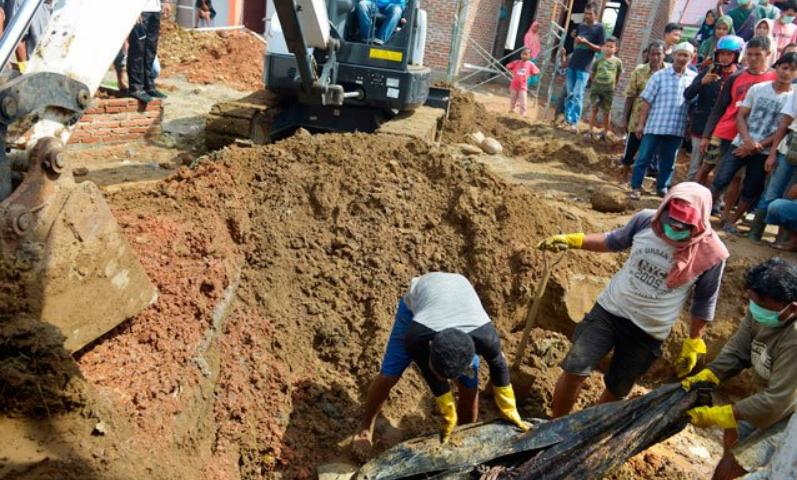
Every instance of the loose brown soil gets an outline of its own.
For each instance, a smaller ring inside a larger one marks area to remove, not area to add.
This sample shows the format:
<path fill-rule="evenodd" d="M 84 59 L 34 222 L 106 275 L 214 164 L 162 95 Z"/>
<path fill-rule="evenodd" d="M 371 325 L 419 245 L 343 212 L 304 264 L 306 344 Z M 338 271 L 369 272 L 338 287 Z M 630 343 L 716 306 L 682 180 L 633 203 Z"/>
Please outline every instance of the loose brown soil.
<path fill-rule="evenodd" d="M 492 172 L 488 162 L 467 157 L 446 144 L 464 142 L 475 129 L 496 137 L 518 161 L 544 163 L 556 160 L 577 171 L 606 164 L 614 152 L 609 145 L 587 152 L 547 126 L 489 113 L 467 96 L 457 96 L 441 147 L 390 135 L 298 135 L 274 145 L 252 148 L 232 147 L 202 158 L 195 170 L 184 168 L 151 187 L 118 191 L 108 198 L 116 216 L 162 296 L 156 304 L 84 350 L 78 358 L 79 371 L 85 378 L 84 403 L 65 403 L 56 425 L 70 425 L 58 441 L 72 446 L 52 460 L 32 462 L 21 478 L 44 478 L 77 465 L 97 474 L 87 478 L 310 479 L 319 464 L 346 458 L 345 441 L 357 425 L 368 381 L 377 373 L 399 296 L 412 277 L 433 270 L 461 272 L 471 280 L 500 332 L 507 355 L 514 358 L 527 310 L 543 268 L 543 254 L 533 246 L 540 238 L 562 231 L 601 231 L 621 225 L 628 215 L 597 215 L 587 207 L 550 198 L 547 191 L 510 183 Z M 624 256 L 569 252 L 553 274 L 524 365 L 513 377 L 524 416 L 547 417 L 560 362 L 567 352 L 579 302 L 591 305 L 594 290 L 582 286 L 593 281 L 599 286 L 619 269 Z M 432 397 L 419 375 L 412 368 L 397 386 L 377 424 L 377 451 L 437 427 Z M 716 321 L 708 336 L 710 354 L 714 356 L 733 330 L 741 311 L 741 279 L 745 268 L 767 255 L 748 251 L 746 256 L 730 261 Z M 611 479 L 696 478 L 696 460 L 663 445 L 636 457 Z M 670 362 L 687 330 L 685 321 L 677 326 L 664 358 L 643 383 L 653 387 L 671 375 Z M 600 395 L 603 381 L 597 372 L 587 383 L 577 408 L 586 407 Z M 480 414 L 484 420 L 497 417 L 489 393 L 483 391 Z M 92 434 L 98 419 L 111 424 L 108 434 Z"/>
<path fill-rule="evenodd" d="M 248 32 L 226 31 L 211 32 L 207 31 L 186 30 L 171 22 L 163 22 L 161 29 L 161 36 L 159 42 L 159 56 L 164 76 L 184 75 L 189 82 L 206 85 L 216 83 L 222 83 L 242 91 L 252 91 L 264 88 L 262 82 L 264 42 Z"/>

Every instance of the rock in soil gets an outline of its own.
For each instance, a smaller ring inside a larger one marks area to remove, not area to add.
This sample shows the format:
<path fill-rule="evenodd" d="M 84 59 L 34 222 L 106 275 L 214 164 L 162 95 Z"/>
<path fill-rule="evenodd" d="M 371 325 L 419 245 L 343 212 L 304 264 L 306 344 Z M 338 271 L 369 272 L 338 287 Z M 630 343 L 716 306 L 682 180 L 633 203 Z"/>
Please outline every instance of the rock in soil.
<path fill-rule="evenodd" d="M 499 154 L 503 152 L 503 148 L 501 144 L 494 138 L 489 137 L 484 139 L 481 143 L 481 147 L 484 152 L 488 154 L 493 155 Z"/>
<path fill-rule="evenodd" d="M 592 208 L 600 212 L 613 213 L 620 213 L 626 211 L 630 206 L 628 195 L 620 189 L 612 186 L 604 186 L 592 193 L 591 198 Z"/>

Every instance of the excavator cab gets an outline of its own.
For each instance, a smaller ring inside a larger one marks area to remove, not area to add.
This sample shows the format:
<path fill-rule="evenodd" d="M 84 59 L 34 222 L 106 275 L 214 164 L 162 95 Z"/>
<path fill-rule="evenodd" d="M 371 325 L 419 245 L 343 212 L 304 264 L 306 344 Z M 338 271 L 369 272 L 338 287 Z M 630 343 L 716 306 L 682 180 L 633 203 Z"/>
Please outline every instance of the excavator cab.
<path fill-rule="evenodd" d="M 266 135 L 272 140 L 285 136 L 300 127 L 313 131 L 354 131 L 373 132 L 385 121 L 399 112 L 415 110 L 429 101 L 430 90 L 435 104 L 439 104 L 438 97 L 447 98 L 447 92 L 431 88 L 431 69 L 423 65 L 426 29 L 426 12 L 420 8 L 420 0 L 406 0 L 401 19 L 396 29 L 384 43 L 363 40 L 374 36 L 372 31 L 364 35 L 358 16 L 361 0 L 274 0 L 278 15 L 272 18 L 270 39 L 265 56 L 264 83 L 270 92 L 280 97 L 280 111 L 273 120 Z M 371 12 L 373 30 L 378 30 L 386 19 L 381 13 Z"/>

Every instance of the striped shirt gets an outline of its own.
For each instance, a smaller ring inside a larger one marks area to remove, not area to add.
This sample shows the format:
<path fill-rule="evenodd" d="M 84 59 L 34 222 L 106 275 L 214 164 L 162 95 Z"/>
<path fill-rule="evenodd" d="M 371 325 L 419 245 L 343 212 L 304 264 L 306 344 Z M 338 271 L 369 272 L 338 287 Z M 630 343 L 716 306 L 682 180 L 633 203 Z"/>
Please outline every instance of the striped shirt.
<path fill-rule="evenodd" d="M 688 103 L 684 97 L 684 92 L 697 74 L 687 69 L 681 74 L 676 73 L 674 69 L 670 67 L 656 72 L 650 79 L 640 97 L 652 106 L 644 129 L 644 134 L 685 136 L 687 123 Z"/>

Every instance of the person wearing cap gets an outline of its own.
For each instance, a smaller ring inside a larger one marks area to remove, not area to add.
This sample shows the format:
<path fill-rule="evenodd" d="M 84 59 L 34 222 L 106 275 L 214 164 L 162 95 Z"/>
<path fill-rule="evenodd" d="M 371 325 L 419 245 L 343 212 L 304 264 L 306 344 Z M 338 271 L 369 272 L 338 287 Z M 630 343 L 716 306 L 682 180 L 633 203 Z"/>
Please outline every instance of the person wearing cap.
<path fill-rule="evenodd" d="M 599 252 L 618 252 L 630 250 L 628 259 L 599 296 L 593 308 L 577 326 L 572 339 L 573 344 L 562 364 L 563 371 L 556 384 L 552 407 L 554 418 L 569 414 L 576 401 L 583 382 L 613 349 L 613 358 L 604 378 L 605 388 L 598 403 L 604 403 L 625 398 L 636 382 L 661 355 L 661 345 L 666 340 L 691 296 L 691 318 L 689 336 L 684 340 L 675 368 L 679 378 L 688 375 L 697 363 L 698 355 L 706 353 L 706 346 L 702 338 L 709 322 L 713 320 L 725 262 L 730 253 L 710 226 L 711 195 L 708 189 L 694 182 L 683 182 L 670 190 L 657 210 L 644 210 L 634 215 L 624 227 L 608 233 L 590 234 L 578 233 L 553 236 L 539 243 L 537 247 L 555 251 L 564 247 Z"/>
<path fill-rule="evenodd" d="M 391 390 L 411 363 L 415 362 L 435 398 L 435 402 L 444 420 L 441 435 L 442 444 L 448 442 L 456 425 L 475 422 L 478 414 L 478 378 L 479 356 L 484 357 L 489 366 L 493 395 L 501 417 L 526 431 L 529 427 L 518 414 L 507 362 L 501 348 L 500 338 L 471 283 L 461 274 L 433 272 L 412 279 L 407 291 L 400 300 L 379 375 L 372 383 L 368 391 L 363 418 L 353 440 L 352 453 L 362 461 L 370 454 L 375 419 Z M 448 383 L 456 379 L 460 399 L 456 402 Z"/>
<path fill-rule="evenodd" d="M 791 103 L 793 92 L 792 83 L 797 77 L 797 54 L 791 53 L 783 56 L 775 63 L 776 79 L 772 82 L 761 83 L 751 87 L 741 104 L 737 118 L 738 133 L 720 165 L 711 187 L 715 201 L 742 168 L 746 168 L 740 200 L 735 213 L 725 212 L 720 221 L 720 226 L 728 232 L 736 233 L 735 223 L 740 219 L 763 193 L 767 177 L 766 164 L 771 148 L 777 146 L 775 142 L 784 107 Z"/>
<path fill-rule="evenodd" d="M 797 327 L 797 265 L 780 258 L 773 258 L 750 269 L 745 276 L 746 295 L 749 301 L 746 313 L 733 336 L 726 343 L 717 357 L 696 375 L 687 378 L 681 383 L 688 392 L 696 383 L 709 382 L 717 385 L 750 368 L 758 392 L 731 404 L 698 407 L 687 411 L 692 423 L 699 428 L 718 426 L 725 429 L 725 451 L 714 473 L 713 480 L 726 480 L 740 477 L 769 463 L 777 446 L 784 442 L 785 428 L 795 409 L 797 400 Z"/>
<path fill-rule="evenodd" d="M 640 148 L 631 178 L 632 198 L 639 199 L 642 193 L 642 185 L 647 170 L 655 155 L 659 154 L 659 171 L 656 182 L 656 192 L 661 196 L 665 195 L 672 179 L 676 155 L 683 142 L 687 127 L 688 103 L 684 97 L 684 92 L 691 84 L 697 74 L 687 68 L 695 52 L 695 48 L 688 42 L 683 42 L 675 46 L 675 60 L 672 66 L 662 70 L 653 75 L 640 96 L 643 101 L 635 134 L 641 141 Z"/>

